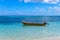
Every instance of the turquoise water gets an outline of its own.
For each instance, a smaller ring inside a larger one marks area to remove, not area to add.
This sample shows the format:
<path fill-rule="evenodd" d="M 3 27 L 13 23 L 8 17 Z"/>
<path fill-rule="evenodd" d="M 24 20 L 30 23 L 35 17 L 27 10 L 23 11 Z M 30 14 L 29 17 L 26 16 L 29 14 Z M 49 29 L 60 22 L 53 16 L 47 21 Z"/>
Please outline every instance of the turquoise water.
<path fill-rule="evenodd" d="M 60 21 L 49 21 L 48 23 L 50 24 L 45 27 L 43 26 L 22 26 L 24 25 L 20 22 L 15 22 L 11 23 L 7 22 L 9 23 L 3 22 L 5 23 L 0 23 L 0 40 L 38 40 L 39 39 L 40 40 L 40 37 L 41 38 L 42 38 L 41 40 L 44 40 L 43 39 L 44 38 L 51 37 L 58 37 L 59 36 L 60 38 Z"/>
<path fill-rule="evenodd" d="M 38 38 L 49 37 L 60 36 L 60 22 L 50 22 L 48 23 L 50 24 L 45 27 L 44 27 L 40 26 L 42 27 L 38 26 L 23 26 L 23 24 L 22 23 L 18 23 L 6 24 L 0 24 L 0 40 L 27 40 L 29 38 Z"/>

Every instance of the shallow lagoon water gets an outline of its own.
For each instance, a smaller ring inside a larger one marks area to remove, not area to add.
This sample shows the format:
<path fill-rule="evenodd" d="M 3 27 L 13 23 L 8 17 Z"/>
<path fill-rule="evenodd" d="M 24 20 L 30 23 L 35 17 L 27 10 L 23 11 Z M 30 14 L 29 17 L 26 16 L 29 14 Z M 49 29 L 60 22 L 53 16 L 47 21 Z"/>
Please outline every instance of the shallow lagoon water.
<path fill-rule="evenodd" d="M 46 26 L 22 26 L 24 25 L 20 22 L 18 22 L 8 23 L 10 22 L 6 23 L 0 23 L 0 40 L 60 40 L 60 21 L 56 21 L 52 22 L 47 22 L 50 24 L 45 27 Z"/>
<path fill-rule="evenodd" d="M 40 40 L 40 39 L 43 40 L 43 38 L 48 38 L 48 37 L 59 37 L 60 36 L 60 22 L 49 22 L 49 25 L 46 26 L 45 28 L 44 26 L 23 26 L 23 24 L 19 22 L 13 23 L 12 24 L 4 24 L 2 23 L 2 24 L 0 24 L 0 40 Z M 41 38 L 42 38 L 42 39 Z M 50 38 L 51 39 L 51 38 Z"/>

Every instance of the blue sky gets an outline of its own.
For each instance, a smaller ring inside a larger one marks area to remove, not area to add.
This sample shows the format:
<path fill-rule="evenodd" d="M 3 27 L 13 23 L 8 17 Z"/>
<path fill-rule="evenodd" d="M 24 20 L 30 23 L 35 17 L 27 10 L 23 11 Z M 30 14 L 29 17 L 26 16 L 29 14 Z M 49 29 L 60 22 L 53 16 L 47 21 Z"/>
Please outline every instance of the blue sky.
<path fill-rule="evenodd" d="M 60 10 L 59 12 L 60 7 L 60 3 L 56 1 L 57 2 L 52 2 L 54 1 L 50 2 L 47 0 L 46 0 L 42 2 L 34 1 L 22 0 L 0 0 L 0 15 L 60 15 Z"/>

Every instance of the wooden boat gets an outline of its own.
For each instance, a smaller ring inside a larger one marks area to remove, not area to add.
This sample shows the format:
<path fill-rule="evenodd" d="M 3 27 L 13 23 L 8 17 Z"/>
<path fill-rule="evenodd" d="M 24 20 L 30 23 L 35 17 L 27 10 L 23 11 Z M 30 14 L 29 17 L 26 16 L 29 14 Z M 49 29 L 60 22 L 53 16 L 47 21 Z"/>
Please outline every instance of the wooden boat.
<path fill-rule="evenodd" d="M 26 22 L 22 22 L 24 26 L 46 26 L 47 23 L 46 22 L 40 23 L 36 23 Z"/>

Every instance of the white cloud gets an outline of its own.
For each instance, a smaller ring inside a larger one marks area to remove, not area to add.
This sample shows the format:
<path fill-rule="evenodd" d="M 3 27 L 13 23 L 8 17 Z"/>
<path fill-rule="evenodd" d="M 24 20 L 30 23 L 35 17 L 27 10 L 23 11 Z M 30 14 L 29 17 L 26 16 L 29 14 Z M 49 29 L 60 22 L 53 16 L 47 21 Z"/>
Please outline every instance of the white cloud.
<path fill-rule="evenodd" d="M 29 2 L 27 1 L 29 0 L 24 0 L 25 3 Z"/>
<path fill-rule="evenodd" d="M 48 7 L 45 9 L 46 8 L 35 7 L 37 13 L 41 15 L 41 14 L 44 15 L 44 14 L 47 15 L 60 15 L 60 7 L 56 6 L 52 7 Z"/>
<path fill-rule="evenodd" d="M 31 0 L 24 0 L 25 3 L 32 2 Z"/>
<path fill-rule="evenodd" d="M 55 4 L 59 2 L 59 0 L 44 0 L 44 2 L 48 3 Z"/>
<path fill-rule="evenodd" d="M 24 0 L 25 3 L 28 2 L 36 3 L 43 2 L 43 0 Z"/>
<path fill-rule="evenodd" d="M 56 4 L 60 1 L 58 0 L 24 0 L 25 3 L 31 2 L 34 3 L 47 3 L 52 4 Z"/>
<path fill-rule="evenodd" d="M 46 13 L 48 13 L 48 12 L 45 8 L 41 8 L 37 6 L 35 8 L 37 13 L 39 14 L 37 15 L 50 15 Z"/>
<path fill-rule="evenodd" d="M 52 9 L 54 9 L 54 13 L 55 12 L 58 14 L 60 14 L 60 7 L 56 7 L 56 6 Z"/>
<path fill-rule="evenodd" d="M 45 0 L 43 1 L 47 3 L 49 1 L 50 0 Z"/>

